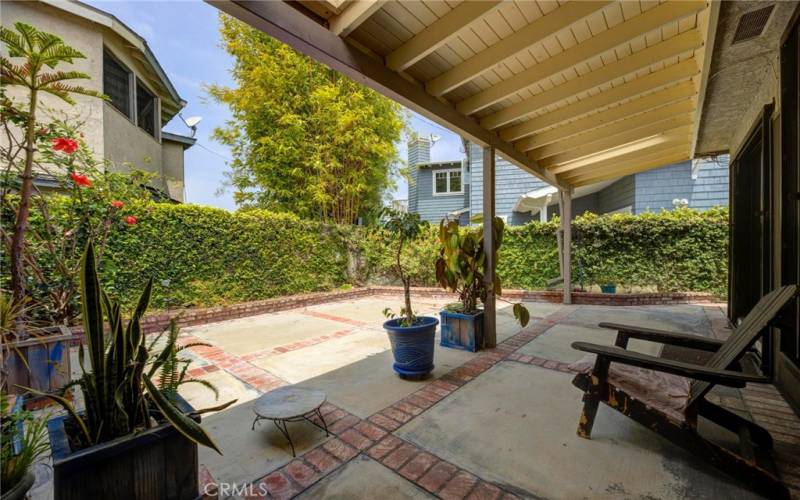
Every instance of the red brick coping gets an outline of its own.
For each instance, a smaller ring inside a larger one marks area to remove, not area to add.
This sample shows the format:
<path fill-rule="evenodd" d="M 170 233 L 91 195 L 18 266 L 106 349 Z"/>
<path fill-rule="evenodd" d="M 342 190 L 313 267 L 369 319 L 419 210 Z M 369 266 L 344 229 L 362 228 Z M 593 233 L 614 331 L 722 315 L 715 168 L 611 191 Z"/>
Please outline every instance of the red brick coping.
<path fill-rule="evenodd" d="M 337 301 L 380 295 L 396 295 L 402 293 L 402 287 L 392 286 L 370 286 L 350 289 L 300 294 L 255 301 L 205 308 L 174 309 L 146 315 L 143 319 L 142 326 L 145 333 L 151 333 L 160 331 L 167 327 L 171 318 L 177 318 L 180 327 L 204 324 L 310 306 Z M 693 303 L 718 303 L 720 299 L 710 294 L 689 292 L 613 294 L 582 292 L 572 292 L 573 304 L 586 305 L 629 306 L 638 305 L 671 305 Z M 523 300 L 533 302 L 561 303 L 564 294 L 558 290 L 530 291 L 512 289 L 504 291 L 503 297 L 509 300 Z M 455 300 L 457 295 L 432 287 L 413 287 L 412 294 L 417 297 L 443 298 Z M 72 329 L 75 335 L 80 336 L 83 332 L 79 326 Z"/>

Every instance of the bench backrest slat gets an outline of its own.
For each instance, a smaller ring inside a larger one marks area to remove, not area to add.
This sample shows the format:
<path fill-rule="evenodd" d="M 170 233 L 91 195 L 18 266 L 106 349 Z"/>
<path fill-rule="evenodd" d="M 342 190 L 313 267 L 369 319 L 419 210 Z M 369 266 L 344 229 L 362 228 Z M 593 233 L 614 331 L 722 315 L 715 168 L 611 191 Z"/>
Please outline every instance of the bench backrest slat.
<path fill-rule="evenodd" d="M 730 369 L 747 351 L 758 340 L 759 336 L 774 318 L 795 295 L 798 289 L 798 285 L 790 285 L 776 289 L 761 298 L 756 305 L 738 326 L 734 327 L 732 334 L 725 343 L 709 360 L 706 364 L 707 367 L 721 369 Z M 689 406 L 711 389 L 714 384 L 703 381 L 695 381 L 691 384 Z"/>

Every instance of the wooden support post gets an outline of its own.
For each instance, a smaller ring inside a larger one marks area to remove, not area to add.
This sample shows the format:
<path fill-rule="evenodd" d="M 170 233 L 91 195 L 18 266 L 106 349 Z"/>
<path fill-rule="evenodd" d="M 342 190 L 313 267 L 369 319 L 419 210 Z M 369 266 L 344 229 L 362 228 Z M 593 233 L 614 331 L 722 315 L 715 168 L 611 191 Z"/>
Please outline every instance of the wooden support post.
<path fill-rule="evenodd" d="M 571 195 L 569 191 L 561 189 L 559 192 L 561 230 L 561 241 L 562 245 L 561 252 L 561 275 L 563 279 L 563 304 L 572 304 L 571 255 Z"/>
<path fill-rule="evenodd" d="M 483 148 L 483 231 L 484 251 L 486 256 L 485 265 L 484 281 L 487 290 L 486 299 L 484 303 L 484 330 L 485 348 L 496 348 L 496 302 L 493 284 L 496 270 L 494 227 L 495 209 L 495 148 L 490 146 Z"/>

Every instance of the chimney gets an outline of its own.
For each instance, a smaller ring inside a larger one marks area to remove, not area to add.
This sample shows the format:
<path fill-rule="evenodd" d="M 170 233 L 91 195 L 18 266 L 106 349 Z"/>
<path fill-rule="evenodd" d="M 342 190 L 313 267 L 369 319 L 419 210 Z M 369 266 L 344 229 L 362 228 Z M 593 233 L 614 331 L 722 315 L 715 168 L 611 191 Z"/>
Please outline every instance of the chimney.
<path fill-rule="evenodd" d="M 427 137 L 422 137 L 417 134 L 413 134 L 408 143 L 408 164 L 410 167 L 419 164 L 430 162 L 431 139 Z"/>

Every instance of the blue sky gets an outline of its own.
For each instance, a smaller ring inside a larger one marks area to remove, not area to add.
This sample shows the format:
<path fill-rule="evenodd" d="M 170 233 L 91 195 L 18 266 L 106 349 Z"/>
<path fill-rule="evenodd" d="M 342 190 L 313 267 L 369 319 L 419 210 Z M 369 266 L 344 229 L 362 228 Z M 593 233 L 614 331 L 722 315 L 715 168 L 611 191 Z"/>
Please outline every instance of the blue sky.
<path fill-rule="evenodd" d="M 230 154 L 226 147 L 212 140 L 210 136 L 215 127 L 223 125 L 229 115 L 227 108 L 211 101 L 203 89 L 204 84 L 233 85 L 229 71 L 233 60 L 220 46 L 217 9 L 199 1 L 144 2 L 140 1 L 88 1 L 91 5 L 114 15 L 147 40 L 150 47 L 181 96 L 188 103 L 183 112 L 183 117 L 202 116 L 197 135 L 198 143 L 185 153 L 186 202 L 236 209 L 231 191 L 219 193 L 224 181 L 224 174 Z M 436 134 L 442 137 L 432 150 L 432 161 L 461 159 L 461 141 L 457 135 L 413 113 L 409 127 L 422 135 Z M 186 135 L 190 132 L 177 117 L 166 126 L 166 130 Z M 393 194 L 393 198 L 404 199 L 408 195 L 405 180 L 397 179 L 397 188 Z M 401 158 L 406 159 L 405 138 L 399 146 Z"/>

